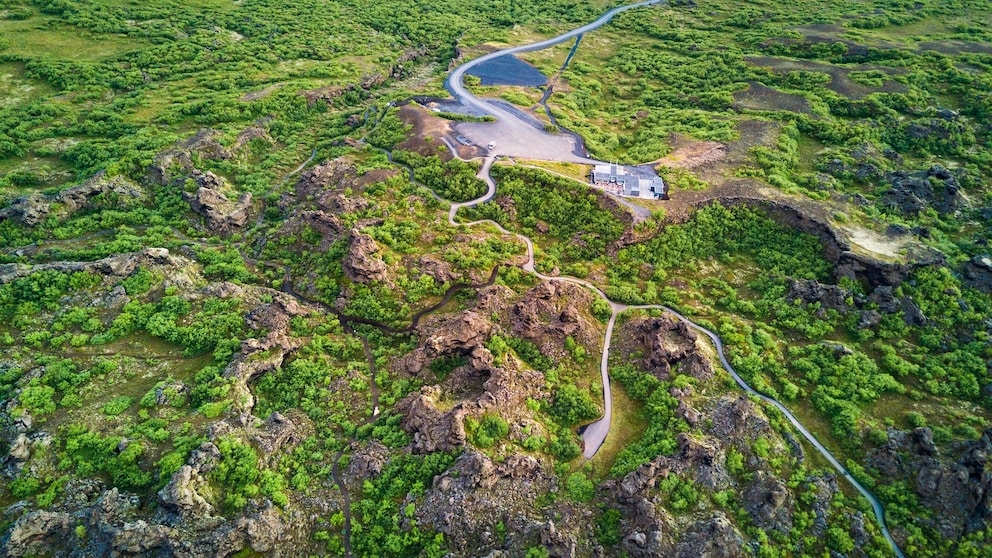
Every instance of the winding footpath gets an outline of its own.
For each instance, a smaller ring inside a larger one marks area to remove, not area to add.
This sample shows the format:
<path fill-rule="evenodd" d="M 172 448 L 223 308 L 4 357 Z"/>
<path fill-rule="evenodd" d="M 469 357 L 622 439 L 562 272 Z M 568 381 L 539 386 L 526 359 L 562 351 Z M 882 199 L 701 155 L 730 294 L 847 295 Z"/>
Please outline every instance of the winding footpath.
<path fill-rule="evenodd" d="M 490 169 L 495 159 L 495 153 L 485 158 L 477 176 L 487 183 L 487 193 L 475 200 L 451 204 L 448 215 L 448 223 L 455 226 L 491 225 L 505 235 L 513 235 L 525 243 L 527 251 L 527 261 L 521 266 L 524 271 L 532 273 L 543 280 L 567 282 L 588 288 L 610 303 L 612 312 L 606 329 L 601 361 L 601 370 L 605 410 L 602 418 L 584 428 L 582 435 L 585 446 L 584 457 L 588 459 L 594 456 L 606 439 L 612 420 L 612 397 L 608 367 L 612 335 L 618 316 L 627 310 L 663 310 L 706 336 L 713 342 L 722 365 L 744 392 L 779 410 L 793 426 L 830 464 L 842 476 L 870 503 L 881 532 L 898 558 L 905 557 L 886 526 L 883 506 L 809 430 L 780 402 L 753 389 L 736 371 L 727 359 L 722 340 L 716 333 L 694 322 L 669 307 L 661 305 L 628 305 L 612 301 L 598 286 L 581 279 L 565 276 L 545 276 L 535 269 L 534 245 L 531 239 L 523 235 L 511 232 L 491 219 L 459 224 L 455 219 L 458 211 L 464 207 L 473 207 L 492 199 L 496 191 L 496 185 L 490 174 Z M 606 23 L 616 14 L 630 9 L 657 4 L 664 0 L 649 0 L 613 9 L 591 23 L 545 41 L 499 50 L 462 64 L 451 73 L 446 84 L 451 92 L 463 103 L 505 122 L 521 122 L 516 116 L 471 94 L 464 86 L 463 79 L 466 72 L 477 65 L 500 56 L 544 49 L 598 28 Z"/>
<path fill-rule="evenodd" d="M 779 410 L 793 426 L 830 464 L 840 474 L 870 503 L 881 531 L 898 558 L 905 558 L 887 527 L 884 516 L 884 509 L 879 500 L 859 482 L 829 450 L 780 402 L 753 389 L 736 371 L 727 358 L 722 340 L 716 333 L 692 321 L 672 308 L 661 305 L 628 305 L 610 300 L 603 290 L 588 281 L 568 276 L 547 276 L 535 270 L 534 242 L 526 236 L 509 231 L 493 220 L 481 220 L 458 224 L 455 219 L 458 210 L 464 207 L 473 207 L 489 200 L 495 195 L 496 185 L 489 172 L 495 157 L 487 157 L 477 176 L 489 185 L 486 194 L 476 200 L 451 204 L 448 216 L 449 225 L 473 226 L 486 224 L 494 227 L 505 235 L 513 235 L 525 243 L 527 251 L 527 260 L 520 268 L 544 280 L 572 283 L 590 289 L 609 303 L 612 311 L 605 334 L 601 360 L 601 378 L 603 386 L 605 411 L 603 417 L 585 427 L 582 433 L 585 448 L 583 454 L 587 460 L 596 454 L 608 435 L 612 420 L 612 395 L 609 373 L 609 357 L 613 331 L 619 314 L 631 310 L 663 310 L 709 338 L 713 343 L 723 367 L 746 393 Z"/>

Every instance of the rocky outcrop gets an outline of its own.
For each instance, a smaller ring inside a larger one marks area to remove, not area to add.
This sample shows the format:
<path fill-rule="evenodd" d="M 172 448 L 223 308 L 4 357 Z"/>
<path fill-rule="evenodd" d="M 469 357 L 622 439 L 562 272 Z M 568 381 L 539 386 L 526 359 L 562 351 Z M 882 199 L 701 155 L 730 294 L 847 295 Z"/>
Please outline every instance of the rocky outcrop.
<path fill-rule="evenodd" d="M 310 309 L 299 304 L 296 300 L 285 295 L 280 295 L 273 298 L 273 302 L 260 305 L 247 313 L 245 317 L 245 324 L 254 331 L 283 332 L 288 331 L 290 319 L 296 316 L 304 316 L 311 313 Z"/>
<path fill-rule="evenodd" d="M 516 337 L 528 340 L 537 345 L 543 354 L 555 360 L 564 359 L 566 354 L 565 343 L 568 337 L 578 344 L 586 346 L 595 345 L 599 336 L 597 329 L 588 319 L 580 314 L 577 308 L 586 307 L 591 303 L 592 295 L 585 289 L 571 283 L 552 281 L 545 281 L 527 291 L 509 311 L 510 332 Z"/>
<path fill-rule="evenodd" d="M 836 477 L 830 473 L 826 473 L 821 476 L 811 477 L 808 481 L 808 487 L 812 491 L 814 500 L 811 506 L 814 514 L 813 527 L 813 531 L 817 536 L 821 536 L 825 533 L 828 526 L 828 517 L 831 512 L 831 503 L 835 495 L 839 492 L 839 488 Z"/>
<path fill-rule="evenodd" d="M 799 300 L 806 304 L 819 303 L 822 314 L 817 316 L 825 319 L 825 310 L 834 310 L 841 313 L 845 313 L 854 309 L 854 292 L 835 285 L 827 285 L 814 280 L 802 279 L 798 280 L 789 278 L 788 283 L 788 290 L 785 298 L 791 302 Z"/>
<path fill-rule="evenodd" d="M 992 525 L 992 472 L 989 468 L 992 456 L 992 429 L 986 430 L 980 439 L 952 446 L 946 453 L 939 451 L 933 441 L 932 432 L 927 428 L 918 428 L 909 432 L 889 429 L 887 443 L 868 454 L 868 464 L 890 479 L 908 481 L 922 504 L 933 511 L 931 518 L 922 520 L 948 539 L 955 540 L 966 534 L 985 529 Z"/>
<path fill-rule="evenodd" d="M 294 300 L 279 292 L 272 303 L 263 305 L 249 312 L 245 319 L 248 326 L 257 331 L 263 330 L 269 333 L 263 338 L 248 338 L 241 343 L 239 352 L 224 369 L 223 376 L 231 380 L 232 411 L 247 413 L 254 407 L 255 400 L 248 386 L 249 382 L 263 374 L 276 371 L 281 367 L 287 355 L 304 344 L 306 339 L 288 335 L 289 324 L 291 317 L 309 314 L 311 310 L 300 305 Z"/>
<path fill-rule="evenodd" d="M 704 349 L 705 345 L 696 331 L 670 314 L 657 318 L 649 318 L 634 320 L 624 325 L 617 339 L 629 339 L 636 343 L 636 347 L 644 355 L 642 363 L 645 369 L 660 379 L 667 380 L 672 376 L 674 370 L 701 380 L 707 380 L 713 376 L 713 367 Z M 627 352 L 634 350 L 621 341 L 619 347 Z"/>
<path fill-rule="evenodd" d="M 434 280 L 435 284 L 443 285 L 447 283 L 452 283 L 460 279 L 460 275 L 455 273 L 451 264 L 432 254 L 426 254 L 418 259 L 416 267 L 422 275 L 430 276 Z"/>
<path fill-rule="evenodd" d="M 961 274 L 965 284 L 970 287 L 981 290 L 987 293 L 992 293 L 992 256 L 987 254 L 975 256 L 961 267 Z"/>
<path fill-rule="evenodd" d="M 760 470 L 755 472 L 753 481 L 749 483 L 742 495 L 742 505 L 757 526 L 763 529 L 769 530 L 773 529 L 786 534 L 792 526 L 792 511 L 794 503 L 791 493 L 783 482 L 765 471 Z"/>
<path fill-rule="evenodd" d="M 562 529 L 562 524 L 549 523 L 538 514 L 536 503 L 538 498 L 557 490 L 555 476 L 549 472 L 533 457 L 522 455 L 509 455 L 500 463 L 494 462 L 483 453 L 470 449 L 459 457 L 452 468 L 434 479 L 433 485 L 416 511 L 418 523 L 443 533 L 450 549 L 457 555 L 482 555 L 495 548 L 504 548 L 509 542 L 510 548 L 525 548 L 540 543 L 557 556 L 570 556 L 575 547 L 575 535 Z M 506 532 L 507 542 L 495 534 L 498 522 L 503 522 Z"/>
<path fill-rule="evenodd" d="M 224 192 L 227 188 L 223 180 L 210 172 L 202 173 L 194 169 L 192 176 L 198 186 L 197 190 L 192 194 L 184 193 L 184 197 L 194 212 L 204 217 L 206 227 L 210 230 L 221 233 L 229 233 L 235 229 L 242 227 L 247 223 L 253 200 L 251 193 L 245 193 L 235 202 L 231 201 Z"/>
<path fill-rule="evenodd" d="M 199 470 L 184 464 L 172 477 L 169 483 L 158 492 L 158 500 L 161 505 L 183 518 L 203 519 L 211 517 L 214 510 L 207 497 L 210 493 L 207 481 L 201 474 Z"/>
<path fill-rule="evenodd" d="M 214 507 L 210 502 L 213 496 L 205 477 L 216 465 L 221 457 L 220 451 L 213 443 L 205 441 L 199 447 L 192 451 L 187 461 L 171 478 L 169 483 L 158 492 L 158 500 L 167 512 L 174 514 L 179 522 L 201 522 L 213 516 Z"/>
<path fill-rule="evenodd" d="M 396 405 L 396 411 L 404 417 L 400 425 L 409 434 L 413 436 L 412 448 L 415 453 L 429 453 L 437 451 L 450 451 L 464 446 L 466 442 L 466 434 L 463 423 L 466 412 L 465 405 L 457 405 L 446 413 L 437 408 L 437 399 L 441 391 L 435 386 L 422 388 L 420 392 L 409 395 Z"/>
<path fill-rule="evenodd" d="M 906 214 L 916 215 L 930 206 L 941 214 L 949 214 L 967 206 L 967 202 L 961 191 L 961 187 L 953 173 L 941 165 L 935 165 L 926 170 L 916 171 L 900 171 L 887 173 L 884 178 L 891 186 L 882 196 L 882 204 Z"/>
<path fill-rule="evenodd" d="M 369 202 L 367 198 L 359 195 L 369 185 L 385 182 L 398 173 L 394 170 L 378 169 L 366 171 L 363 175 L 354 162 L 345 158 L 339 158 L 321 163 L 302 172 L 292 191 L 282 195 L 278 203 L 279 208 L 286 213 L 296 208 L 311 208 L 335 214 L 356 213 L 368 207 Z"/>
<path fill-rule="evenodd" d="M 184 258 L 171 255 L 168 249 L 162 248 L 147 248 L 139 252 L 120 254 L 94 261 L 80 262 L 69 262 L 65 261 L 34 265 L 16 264 L 0 264 L 0 285 L 38 272 L 47 270 L 65 272 L 90 272 L 108 278 L 120 278 L 129 276 L 140 266 L 145 267 L 178 269 L 190 266 L 192 262 Z"/>
<path fill-rule="evenodd" d="M 454 316 L 438 320 L 429 320 L 421 323 L 419 330 L 425 332 L 423 340 L 418 347 L 401 359 L 400 367 L 409 373 L 418 375 L 437 358 L 447 356 L 464 356 L 468 358 L 468 365 L 477 370 L 487 369 L 492 363 L 494 357 L 485 349 L 484 344 L 492 334 L 494 327 L 491 321 L 475 310 L 468 310 Z"/>
<path fill-rule="evenodd" d="M 882 316 L 902 312 L 904 321 L 909 325 L 924 326 L 930 322 L 912 299 L 908 296 L 896 297 L 892 286 L 878 285 L 867 297 L 835 285 L 829 285 L 810 280 L 790 280 L 786 298 L 791 302 L 800 302 L 805 305 L 815 304 L 819 306 L 814 314 L 821 319 L 827 319 L 827 310 L 833 310 L 843 315 L 852 312 L 858 312 L 860 316 L 857 327 L 861 329 L 877 326 L 882 320 Z"/>
<path fill-rule="evenodd" d="M 743 447 L 748 447 L 751 441 L 760 436 L 772 436 L 772 430 L 767 419 L 758 413 L 754 403 L 745 396 L 735 398 L 724 398 L 719 400 L 713 409 L 708 415 L 712 422 L 710 432 L 719 439 L 734 443 Z"/>
<path fill-rule="evenodd" d="M 115 205 L 125 204 L 144 198 L 144 193 L 140 187 L 122 176 L 109 177 L 102 171 L 82 184 L 66 189 L 54 195 L 34 194 L 16 199 L 9 205 L 0 210 L 0 221 L 11 219 L 30 227 L 34 227 L 49 217 L 63 219 L 79 210 L 89 207 L 99 197 L 109 202 L 116 201 Z"/>
<path fill-rule="evenodd" d="M 240 132 L 231 148 L 225 148 L 217 139 L 222 135 L 219 131 L 207 128 L 200 129 L 192 136 L 175 144 L 173 148 L 158 154 L 146 171 L 146 179 L 155 185 L 164 185 L 181 181 L 195 171 L 193 160 L 194 155 L 209 160 L 227 160 L 238 156 L 251 140 L 260 138 L 272 142 L 267 130 L 268 118 L 263 118 L 250 127 Z"/>
<path fill-rule="evenodd" d="M 550 558 L 575 558 L 576 554 L 576 538 L 574 534 L 560 530 L 550 519 L 540 531 L 540 542 L 542 547 L 547 551 Z"/>
<path fill-rule="evenodd" d="M 342 263 L 345 274 L 352 281 L 365 284 L 373 282 L 380 282 L 387 279 L 387 265 L 376 255 L 381 249 L 372 237 L 353 228 L 350 234 L 351 239 L 349 251 Z"/>
<path fill-rule="evenodd" d="M 265 419 L 252 436 L 252 442 L 267 456 L 275 454 L 281 450 L 286 443 L 293 444 L 298 443 L 297 428 L 293 422 L 279 412 L 273 412 Z"/>
<path fill-rule="evenodd" d="M 21 516 L 15 523 L 3 545 L 6 555 L 15 557 L 48 554 L 68 556 L 72 549 L 83 550 L 89 555 L 144 556 L 158 556 L 175 555 L 174 542 L 178 537 L 177 531 L 169 526 L 150 524 L 143 520 L 134 518 L 138 505 L 138 499 L 135 495 L 123 494 L 114 488 L 103 492 L 92 502 L 83 507 L 61 511 L 34 511 Z M 83 526 L 85 534 L 81 539 L 76 530 L 77 526 Z"/>
<path fill-rule="evenodd" d="M 746 555 L 743 538 L 739 532 L 723 513 L 719 513 L 706 520 L 696 522 L 688 530 L 675 549 L 674 556 L 678 558 L 738 558 Z"/>
<path fill-rule="evenodd" d="M 350 481 L 354 482 L 373 478 L 379 475 L 390 458 L 390 449 L 377 440 L 372 440 L 366 445 L 354 449 L 345 475 Z"/>
<path fill-rule="evenodd" d="M 26 556 L 34 554 L 41 554 L 54 543 L 58 543 L 62 535 L 69 533 L 69 525 L 72 519 L 68 514 L 38 510 L 29 513 L 23 516 L 15 523 L 3 545 L 8 556 Z"/>

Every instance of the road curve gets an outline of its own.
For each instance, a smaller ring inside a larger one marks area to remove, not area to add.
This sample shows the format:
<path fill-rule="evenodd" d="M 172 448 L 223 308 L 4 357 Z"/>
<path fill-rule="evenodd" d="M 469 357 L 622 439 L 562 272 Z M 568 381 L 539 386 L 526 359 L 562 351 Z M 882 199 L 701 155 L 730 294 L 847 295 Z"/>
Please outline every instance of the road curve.
<path fill-rule="evenodd" d="M 658 309 L 668 312 L 691 327 L 707 336 L 714 344 L 722 366 L 745 392 L 778 409 L 801 435 L 870 503 L 881 531 L 898 558 L 905 558 L 888 529 L 884 517 L 884 508 L 874 495 L 855 479 L 845 467 L 782 403 L 755 390 L 738 374 L 727 359 L 722 339 L 714 332 L 692 321 L 672 308 L 661 305 L 628 305 L 612 301 L 603 290 L 588 281 L 568 276 L 547 276 L 535 270 L 534 243 L 524 235 L 513 233 L 491 219 L 460 224 L 464 226 L 487 224 L 494 226 L 503 234 L 516 236 L 526 244 L 528 258 L 522 268 L 544 280 L 568 282 L 588 288 L 608 302 L 612 311 L 605 333 L 601 361 L 601 372 L 604 396 L 604 415 L 598 420 L 586 426 L 582 433 L 585 448 L 583 454 L 586 459 L 593 457 L 602 445 L 609 432 L 612 420 L 612 394 L 608 369 L 612 335 L 619 314 L 628 310 L 643 310 Z M 449 223 L 458 227 L 455 217 L 460 207 L 471 207 L 485 202 L 494 196 L 497 186 L 489 173 L 494 157 L 490 156 L 486 159 L 477 176 L 488 184 L 487 192 L 480 198 L 468 202 L 452 204 L 448 217 Z"/>
<path fill-rule="evenodd" d="M 693 322 L 680 313 L 666 306 L 658 305 L 625 306 L 628 310 L 647 309 L 661 309 L 671 314 L 684 323 L 707 336 L 713 343 L 723 367 L 746 393 L 758 397 L 761 401 L 778 409 L 804 438 L 865 498 L 871 503 L 873 511 L 882 533 L 898 557 L 904 558 L 903 554 L 887 528 L 884 516 L 884 508 L 874 495 L 866 489 L 804 425 L 781 403 L 775 399 L 760 393 L 753 389 L 736 371 L 729 362 L 726 356 L 722 339 L 714 332 L 700 325 Z M 616 311 L 611 319 L 611 325 L 616 315 Z M 606 347 L 610 346 L 607 340 Z"/>
<path fill-rule="evenodd" d="M 480 64 L 501 56 L 545 49 L 596 29 L 607 23 L 617 14 L 632 9 L 661 3 L 665 0 L 647 0 L 641 2 L 612 9 L 596 20 L 590 23 L 557 36 L 535 43 L 507 48 L 492 52 L 464 63 L 453 70 L 446 81 L 446 85 L 453 95 L 468 104 L 486 113 L 498 118 L 503 115 L 505 111 L 483 101 L 471 93 L 464 87 L 463 80 L 465 73 L 470 69 Z"/>
<path fill-rule="evenodd" d="M 691 327 L 707 336 L 714 344 L 723 367 L 745 392 L 778 409 L 801 435 L 870 503 L 881 531 L 898 558 L 905 558 L 888 529 L 884 517 L 884 508 L 874 495 L 855 479 L 845 467 L 782 403 L 755 390 L 737 373 L 726 357 L 722 339 L 714 332 L 690 320 L 679 312 L 662 305 L 628 305 L 612 301 L 603 290 L 588 281 L 568 276 L 547 276 L 535 270 L 534 243 L 524 235 L 510 232 L 495 221 L 481 220 L 460 224 L 464 226 L 487 224 L 494 226 L 503 234 L 516 236 L 526 244 L 528 258 L 522 268 L 544 280 L 568 282 L 585 287 L 596 293 L 610 304 L 612 311 L 605 334 L 601 360 L 601 373 L 604 396 L 604 416 L 585 427 L 582 434 L 585 447 L 583 454 L 586 459 L 593 457 L 602 445 L 608 435 L 612 420 L 612 394 L 608 369 L 612 335 L 618 314 L 628 310 L 647 309 L 658 309 L 668 312 Z M 489 172 L 495 157 L 489 155 L 476 176 L 487 183 L 487 192 L 478 199 L 461 203 L 452 204 L 448 216 L 449 224 L 457 226 L 455 218 L 458 210 L 463 207 L 473 207 L 489 200 L 495 195 L 496 185 Z"/>
<path fill-rule="evenodd" d="M 612 301 L 599 287 L 585 280 L 566 276 L 547 276 L 536 271 L 533 242 L 526 235 L 511 232 L 491 219 L 458 224 L 455 218 L 459 209 L 478 205 L 493 198 L 497 186 L 489 173 L 496 154 L 490 154 L 484 161 L 477 176 L 488 184 L 486 193 L 478 199 L 460 203 L 451 203 L 448 215 L 449 224 L 453 226 L 471 226 L 485 224 L 493 226 L 503 234 L 513 235 L 525 243 L 528 258 L 521 266 L 523 270 L 534 274 L 543 280 L 568 282 L 588 288 L 609 302 L 612 311 L 605 333 L 601 361 L 601 372 L 604 395 L 604 417 L 584 428 L 582 435 L 585 444 L 584 457 L 588 459 L 594 456 L 606 439 L 612 420 L 612 393 L 608 371 L 612 335 L 618 315 L 627 310 L 656 309 L 666 311 L 708 337 L 714 344 L 723 367 L 745 392 L 778 409 L 794 427 L 871 505 L 881 531 L 898 558 L 905 557 L 886 526 L 883 507 L 876 497 L 857 481 L 838 459 L 780 402 L 756 391 L 736 372 L 726 357 L 722 339 L 715 333 L 695 323 L 669 307 L 658 305 L 628 305 Z M 500 56 L 544 49 L 600 27 L 617 14 L 630 9 L 662 3 L 665 0 L 648 0 L 611 10 L 592 23 L 544 41 L 500 50 L 464 63 L 451 73 L 446 84 L 453 94 L 467 104 L 495 117 L 517 120 L 506 111 L 475 97 L 463 85 L 464 74 L 474 66 Z M 434 192 L 427 188 L 436 199 L 442 199 Z M 414 174 L 410 168 L 411 181 Z M 457 151 L 451 150 L 457 158 Z M 387 152 L 391 162 L 391 153 Z"/>
<path fill-rule="evenodd" d="M 777 408 L 806 440 L 870 503 L 881 531 L 898 558 L 904 558 L 903 554 L 887 528 L 884 517 L 884 508 L 874 495 L 858 482 L 851 474 L 815 436 L 780 402 L 756 391 L 737 373 L 726 357 L 722 339 L 715 333 L 697 324 L 675 310 L 663 305 L 628 305 L 612 301 L 601 288 L 585 280 L 568 276 L 548 276 L 536 271 L 534 243 L 529 237 L 508 230 L 497 222 L 490 220 L 480 220 L 463 223 L 456 222 L 457 211 L 463 207 L 473 207 L 492 199 L 496 191 L 496 185 L 489 171 L 496 157 L 489 155 L 476 176 L 487 183 L 487 191 L 480 198 L 466 202 L 450 203 L 448 221 L 451 226 L 474 226 L 486 224 L 494 227 L 502 234 L 516 237 L 526 245 L 527 258 L 520 268 L 544 280 L 572 283 L 590 289 L 609 303 L 612 311 L 605 334 L 601 360 L 601 373 L 604 395 L 604 415 L 598 420 L 586 426 L 581 433 L 585 447 L 583 454 L 586 459 L 593 457 L 602 445 L 609 432 L 612 420 L 612 393 L 608 369 L 612 335 L 618 315 L 625 311 L 657 309 L 669 312 L 678 319 L 710 338 L 715 346 L 722 365 L 744 391 Z M 408 168 L 411 181 L 430 192 L 432 196 L 441 201 L 446 201 L 425 185 L 414 180 L 412 169 Z M 385 150 L 374 148 L 385 153 L 392 163 L 392 154 Z"/>
<path fill-rule="evenodd" d="M 476 145 L 483 145 L 492 142 L 497 153 L 504 155 L 594 165 L 603 163 L 587 156 L 572 134 L 550 134 L 544 130 L 544 122 L 524 114 L 510 105 L 499 102 L 491 102 L 478 98 L 467 90 L 463 83 L 464 75 L 478 65 L 498 57 L 517 53 L 544 49 L 596 29 L 607 23 L 617 14 L 630 9 L 661 3 L 665 0 L 649 0 L 611 10 L 593 22 L 555 37 L 535 43 L 502 49 L 463 63 L 451 72 L 445 84 L 450 93 L 472 112 L 479 112 L 495 117 L 496 122 L 475 123 L 471 122 L 457 123 L 456 129 Z"/>

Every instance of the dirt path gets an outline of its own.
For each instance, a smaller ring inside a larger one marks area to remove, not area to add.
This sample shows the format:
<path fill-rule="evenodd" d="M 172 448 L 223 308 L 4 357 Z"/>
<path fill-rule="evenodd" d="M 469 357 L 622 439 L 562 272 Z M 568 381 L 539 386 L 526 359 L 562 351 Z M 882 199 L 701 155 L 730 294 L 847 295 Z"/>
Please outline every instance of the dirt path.
<path fill-rule="evenodd" d="M 601 364 L 601 377 L 604 394 L 604 417 L 582 429 L 582 435 L 585 447 L 583 454 L 586 459 L 590 459 L 598 452 L 610 430 L 612 419 L 612 393 L 608 369 L 612 335 L 618 315 L 628 310 L 647 309 L 658 309 L 668 312 L 691 327 L 704 334 L 713 342 L 722 365 L 740 387 L 747 393 L 778 409 L 794 427 L 831 465 L 843 477 L 870 503 L 881 531 L 898 558 L 905 558 L 886 526 L 883 507 L 878 499 L 859 482 L 852 475 L 828 449 L 779 401 L 756 391 L 737 373 L 726 357 L 722 339 L 714 332 L 693 322 L 683 315 L 664 305 L 627 305 L 613 301 L 597 286 L 585 280 L 566 276 L 551 277 L 541 274 L 534 269 L 534 255 L 533 242 L 525 236 L 516 234 L 527 245 L 528 259 L 523 269 L 544 280 L 568 282 L 589 288 L 609 303 L 612 311 L 604 337 Z M 449 213 L 449 223 L 455 224 L 454 219 L 457 209 L 486 201 L 494 195 L 496 186 L 489 172 L 491 163 L 483 166 L 478 176 L 490 185 L 488 193 L 477 200 L 453 205 Z M 486 223 L 494 225 L 505 234 L 512 234 L 497 223 L 486 220 L 464 224 L 470 226 Z"/>

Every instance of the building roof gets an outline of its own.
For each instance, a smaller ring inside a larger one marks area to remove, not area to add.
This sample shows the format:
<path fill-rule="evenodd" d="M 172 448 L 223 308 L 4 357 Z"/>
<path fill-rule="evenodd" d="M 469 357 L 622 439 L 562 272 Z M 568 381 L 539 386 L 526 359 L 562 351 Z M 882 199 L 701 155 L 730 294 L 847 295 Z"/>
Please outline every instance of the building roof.
<path fill-rule="evenodd" d="M 594 182 L 622 185 L 622 195 L 627 196 L 653 198 L 663 195 L 665 191 L 665 182 L 661 177 L 641 178 L 631 172 L 627 169 L 614 163 L 612 164 L 595 165 L 592 178 Z"/>

